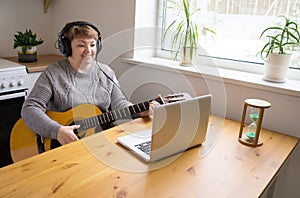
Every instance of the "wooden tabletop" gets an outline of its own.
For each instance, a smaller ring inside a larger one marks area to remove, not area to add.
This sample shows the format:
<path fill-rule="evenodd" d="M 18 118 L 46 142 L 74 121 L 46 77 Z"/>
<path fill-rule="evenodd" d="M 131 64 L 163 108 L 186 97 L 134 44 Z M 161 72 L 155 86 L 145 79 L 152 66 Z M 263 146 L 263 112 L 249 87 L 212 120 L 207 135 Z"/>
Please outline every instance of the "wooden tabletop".
<path fill-rule="evenodd" d="M 212 116 L 210 120 L 207 141 L 200 146 L 158 162 L 147 164 L 138 159 L 124 148 L 116 143 L 116 138 L 127 133 L 151 127 L 151 119 L 138 119 L 64 146 L 24 160 L 0 169 L 0 197 L 97 197 L 252 197 L 259 197 L 269 185 L 298 142 L 297 138 L 265 130 L 260 131 L 264 144 L 260 147 L 251 147 L 240 144 L 238 140 L 239 122 Z"/>
<path fill-rule="evenodd" d="M 47 54 L 43 55 L 38 55 L 37 60 L 36 62 L 32 62 L 28 63 L 24 62 L 19 62 L 17 56 L 11 57 L 1 57 L 4 59 L 21 64 L 22 65 L 26 66 L 28 73 L 37 72 L 41 72 L 46 68 L 47 68 L 49 64 L 54 62 L 58 60 L 63 58 L 65 56 L 54 54 Z"/>

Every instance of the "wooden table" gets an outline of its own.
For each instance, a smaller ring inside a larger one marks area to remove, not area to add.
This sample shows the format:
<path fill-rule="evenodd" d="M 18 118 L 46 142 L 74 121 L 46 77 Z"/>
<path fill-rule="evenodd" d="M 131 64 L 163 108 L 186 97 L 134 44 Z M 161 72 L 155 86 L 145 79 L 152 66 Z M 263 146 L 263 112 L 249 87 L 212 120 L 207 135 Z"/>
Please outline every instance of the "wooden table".
<path fill-rule="evenodd" d="M 1 57 L 4 59 L 21 64 L 22 65 L 26 66 L 28 73 L 37 72 L 41 72 L 46 68 L 47 68 L 49 64 L 54 62 L 60 59 L 64 58 L 64 56 L 55 54 L 47 54 L 43 55 L 38 55 L 37 60 L 36 62 L 28 62 L 30 63 L 23 62 L 19 62 L 17 56 L 11 57 Z"/>
<path fill-rule="evenodd" d="M 116 143 L 116 138 L 128 132 L 134 132 L 151 126 L 151 119 L 138 119 L 81 140 L 16 163 L 0 169 L 0 197 L 97 197 L 233 197 L 258 197 L 263 194 L 270 185 L 298 142 L 297 138 L 266 130 L 262 130 L 261 137 L 264 143 L 261 147 L 250 147 L 240 144 L 238 140 L 239 123 L 234 121 L 213 116 L 210 119 L 208 135 L 205 143 L 200 146 L 158 162 L 149 164 L 142 162 L 125 149 Z"/>

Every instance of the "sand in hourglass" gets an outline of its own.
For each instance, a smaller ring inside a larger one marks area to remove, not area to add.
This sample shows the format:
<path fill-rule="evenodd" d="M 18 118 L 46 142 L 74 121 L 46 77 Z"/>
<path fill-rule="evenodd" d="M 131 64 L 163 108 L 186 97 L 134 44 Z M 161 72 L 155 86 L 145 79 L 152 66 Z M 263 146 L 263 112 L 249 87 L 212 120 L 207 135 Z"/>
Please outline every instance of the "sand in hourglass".
<path fill-rule="evenodd" d="M 255 114 L 250 114 L 249 116 L 251 119 L 252 123 L 247 127 L 246 136 L 252 140 L 255 138 L 255 135 L 257 127 L 256 121 L 258 120 L 259 116 L 260 115 L 253 113 Z"/>

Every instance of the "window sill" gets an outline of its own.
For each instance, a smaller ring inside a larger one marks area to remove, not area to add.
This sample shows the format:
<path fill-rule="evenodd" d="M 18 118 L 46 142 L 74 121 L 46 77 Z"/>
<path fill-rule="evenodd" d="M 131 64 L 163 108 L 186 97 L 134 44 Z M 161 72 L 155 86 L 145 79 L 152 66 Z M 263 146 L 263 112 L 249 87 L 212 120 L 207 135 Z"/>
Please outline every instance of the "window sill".
<path fill-rule="evenodd" d="M 217 80 L 223 80 L 223 82 L 228 83 L 259 89 L 281 94 L 293 96 L 300 98 L 300 81 L 296 80 L 292 80 L 288 79 L 285 83 L 279 83 L 269 82 L 262 79 L 263 76 L 261 74 L 257 74 L 239 71 L 202 65 L 188 67 L 180 66 L 178 62 L 171 60 L 160 58 L 150 57 L 152 58 L 124 58 L 124 62 L 131 64 L 163 70 L 166 70 L 172 72 L 179 71 L 186 75 L 199 76 L 203 76 L 210 79 Z"/>

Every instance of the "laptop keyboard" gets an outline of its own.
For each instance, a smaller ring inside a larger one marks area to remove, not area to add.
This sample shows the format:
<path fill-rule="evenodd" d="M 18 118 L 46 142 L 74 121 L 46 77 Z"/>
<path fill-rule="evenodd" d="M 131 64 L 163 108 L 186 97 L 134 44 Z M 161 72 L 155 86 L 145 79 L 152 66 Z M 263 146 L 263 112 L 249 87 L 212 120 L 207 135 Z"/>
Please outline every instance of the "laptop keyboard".
<path fill-rule="evenodd" d="M 140 150 L 148 155 L 150 155 L 151 141 L 146 141 L 148 142 L 144 142 L 136 145 L 134 146 L 136 147 Z"/>

